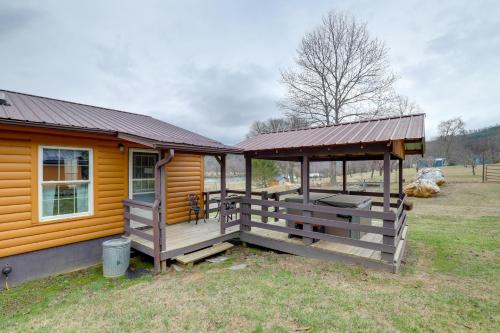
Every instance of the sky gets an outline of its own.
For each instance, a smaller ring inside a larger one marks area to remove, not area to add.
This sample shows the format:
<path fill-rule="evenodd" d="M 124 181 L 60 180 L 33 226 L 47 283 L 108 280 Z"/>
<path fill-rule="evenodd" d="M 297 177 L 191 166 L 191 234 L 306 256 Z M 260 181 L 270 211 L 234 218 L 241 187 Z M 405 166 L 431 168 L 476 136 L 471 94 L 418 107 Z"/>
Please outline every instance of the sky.
<path fill-rule="evenodd" d="M 500 123 L 500 1 L 293 1 L 236 1 L 22 1 L 0 0 L 0 88 L 150 115 L 228 144 L 235 144 L 243 139 L 253 121 L 282 116 L 283 112 L 276 104 L 286 93 L 279 80 L 281 71 L 293 66 L 297 47 L 304 34 L 314 29 L 330 10 L 343 11 L 366 23 L 371 35 L 385 42 L 391 64 L 398 77 L 396 90 L 417 103 L 426 114 L 426 133 L 428 138 L 436 136 L 438 122 L 460 116 L 470 130 Z"/>

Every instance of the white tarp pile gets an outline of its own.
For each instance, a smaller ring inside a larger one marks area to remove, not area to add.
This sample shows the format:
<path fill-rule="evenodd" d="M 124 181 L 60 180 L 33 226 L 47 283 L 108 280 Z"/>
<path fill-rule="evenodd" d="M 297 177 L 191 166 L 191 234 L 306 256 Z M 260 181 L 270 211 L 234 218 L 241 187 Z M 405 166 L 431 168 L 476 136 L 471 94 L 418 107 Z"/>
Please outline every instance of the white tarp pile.
<path fill-rule="evenodd" d="M 425 168 L 419 171 L 418 171 L 415 177 L 416 180 L 423 179 L 430 180 L 437 184 L 439 186 L 443 185 L 445 183 L 445 179 L 443 173 L 441 169 L 435 168 Z"/>
<path fill-rule="evenodd" d="M 426 168 L 417 172 L 416 176 L 414 181 L 404 186 L 404 192 L 409 196 L 428 198 L 433 196 L 440 192 L 440 189 L 438 185 L 441 185 L 445 183 L 444 175 L 440 169 Z"/>

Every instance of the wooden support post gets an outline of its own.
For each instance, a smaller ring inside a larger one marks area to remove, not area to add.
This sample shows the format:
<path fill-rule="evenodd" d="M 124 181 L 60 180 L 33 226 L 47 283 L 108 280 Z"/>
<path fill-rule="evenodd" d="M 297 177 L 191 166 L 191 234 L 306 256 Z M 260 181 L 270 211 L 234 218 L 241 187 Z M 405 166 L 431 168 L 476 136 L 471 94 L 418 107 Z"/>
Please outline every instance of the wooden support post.
<path fill-rule="evenodd" d="M 261 200 L 268 200 L 268 192 L 266 191 L 262 191 L 261 194 Z M 262 215 L 261 217 L 261 221 L 265 223 L 269 222 L 268 221 L 268 217 Z M 261 206 L 261 210 L 267 212 L 269 207 L 267 206 Z"/>
<path fill-rule="evenodd" d="M 399 173 L 398 186 L 398 190 L 399 198 L 400 200 L 403 196 L 403 159 L 399 159 Z"/>
<path fill-rule="evenodd" d="M 386 150 L 384 153 L 383 176 L 383 193 L 384 195 L 383 200 L 383 204 L 384 212 L 390 212 L 390 151 Z M 392 264 L 395 256 L 391 253 L 381 252 L 382 259 Z M 383 235 L 383 244 L 394 245 L 394 236 Z M 395 229 L 395 221 L 383 220 L 383 227 L 388 228 Z"/>
<path fill-rule="evenodd" d="M 226 155 L 221 155 L 220 160 L 220 169 L 221 175 L 220 173 L 221 191 L 221 202 L 220 223 L 220 232 L 221 234 L 225 234 L 225 225 L 226 219 L 225 212 L 224 208 L 225 208 L 224 204 L 226 196 Z"/>
<path fill-rule="evenodd" d="M 252 185 L 252 158 L 249 156 L 245 156 L 245 196 L 247 199 L 251 199 Z M 251 214 L 249 213 L 242 213 L 241 216 L 242 222 L 249 222 L 251 219 Z M 247 225 L 240 224 L 240 231 L 250 231 L 251 227 Z M 251 204 L 245 204 L 246 208 L 251 211 Z"/>
<path fill-rule="evenodd" d="M 348 161 L 344 160 L 342 162 L 343 177 L 342 181 L 343 181 L 342 185 L 343 191 L 343 193 L 347 193 L 347 162 Z"/>
<path fill-rule="evenodd" d="M 302 159 L 301 168 L 302 173 L 301 178 L 302 183 L 302 187 L 303 205 L 309 205 L 310 192 L 309 185 L 309 155 L 304 154 Z M 304 222 L 303 225 L 303 231 L 312 231 L 312 225 Z M 313 238 L 303 237 L 303 241 L 305 245 L 309 245 L 313 243 Z M 303 216 L 307 217 L 311 217 L 312 213 L 309 211 L 303 211 Z"/>
<path fill-rule="evenodd" d="M 127 230 L 130 230 L 130 219 L 127 217 L 124 220 L 125 232 L 125 236 L 130 236 L 130 232 Z M 130 216 L 130 212 L 131 210 L 129 205 L 124 205 L 124 216 L 129 216 Z"/>
<path fill-rule="evenodd" d="M 166 215 L 167 209 L 166 178 L 166 164 L 160 167 L 160 191 L 161 203 L 160 207 L 161 211 L 159 219 L 160 225 L 161 248 L 162 251 L 166 249 Z"/>

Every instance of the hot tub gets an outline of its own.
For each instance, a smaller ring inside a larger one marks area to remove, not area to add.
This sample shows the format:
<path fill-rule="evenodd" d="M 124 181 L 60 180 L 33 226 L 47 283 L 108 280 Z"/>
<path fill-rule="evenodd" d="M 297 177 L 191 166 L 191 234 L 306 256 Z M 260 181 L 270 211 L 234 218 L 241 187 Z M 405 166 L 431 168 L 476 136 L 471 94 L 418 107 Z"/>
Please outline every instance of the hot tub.
<path fill-rule="evenodd" d="M 310 193 L 310 203 L 316 205 L 329 206 L 343 208 L 350 208 L 366 210 L 371 210 L 372 202 L 370 197 L 364 196 L 340 194 L 332 194 Z M 371 225 L 371 218 L 363 218 L 356 216 L 337 214 L 313 212 L 311 216 L 324 219 L 334 219 L 336 220 L 367 225 Z M 356 230 L 350 230 L 332 227 L 326 227 L 322 228 L 316 225 L 316 230 L 325 232 L 325 233 L 334 235 L 359 239 L 363 234 Z M 285 202 L 303 203 L 303 195 L 295 195 L 286 198 Z M 287 226 L 293 228 L 302 228 L 302 221 L 295 221 L 287 220 Z M 302 215 L 302 211 L 295 209 L 287 209 L 287 214 Z"/>

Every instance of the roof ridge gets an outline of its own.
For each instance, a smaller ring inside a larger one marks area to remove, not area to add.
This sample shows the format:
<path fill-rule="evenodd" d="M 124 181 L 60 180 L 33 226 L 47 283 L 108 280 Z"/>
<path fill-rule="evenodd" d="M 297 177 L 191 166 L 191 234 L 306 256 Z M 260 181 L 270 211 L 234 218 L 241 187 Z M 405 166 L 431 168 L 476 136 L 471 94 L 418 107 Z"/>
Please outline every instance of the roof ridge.
<path fill-rule="evenodd" d="M 152 118 L 151 116 L 143 114 L 126 111 L 104 107 L 99 106 L 90 104 L 83 103 L 66 100 L 37 95 L 28 93 L 14 91 L 2 89 L 0 89 L 0 91 L 28 96 L 39 98 L 56 101 L 67 103 L 84 106 L 107 110 L 116 112 L 120 112 L 128 114 L 136 115 L 145 117 Z"/>
<path fill-rule="evenodd" d="M 269 131 L 258 135 L 263 135 L 270 134 L 286 132 L 299 131 L 309 130 L 321 128 L 333 127 L 337 126 L 353 124 L 374 121 L 387 120 L 394 119 L 398 119 L 416 116 L 421 116 L 426 114 L 422 112 L 421 113 L 409 114 L 405 115 L 393 116 L 384 117 L 380 118 L 364 119 L 354 120 L 356 121 L 342 122 L 337 124 L 323 125 L 307 127 L 285 129 L 283 130 Z"/>

